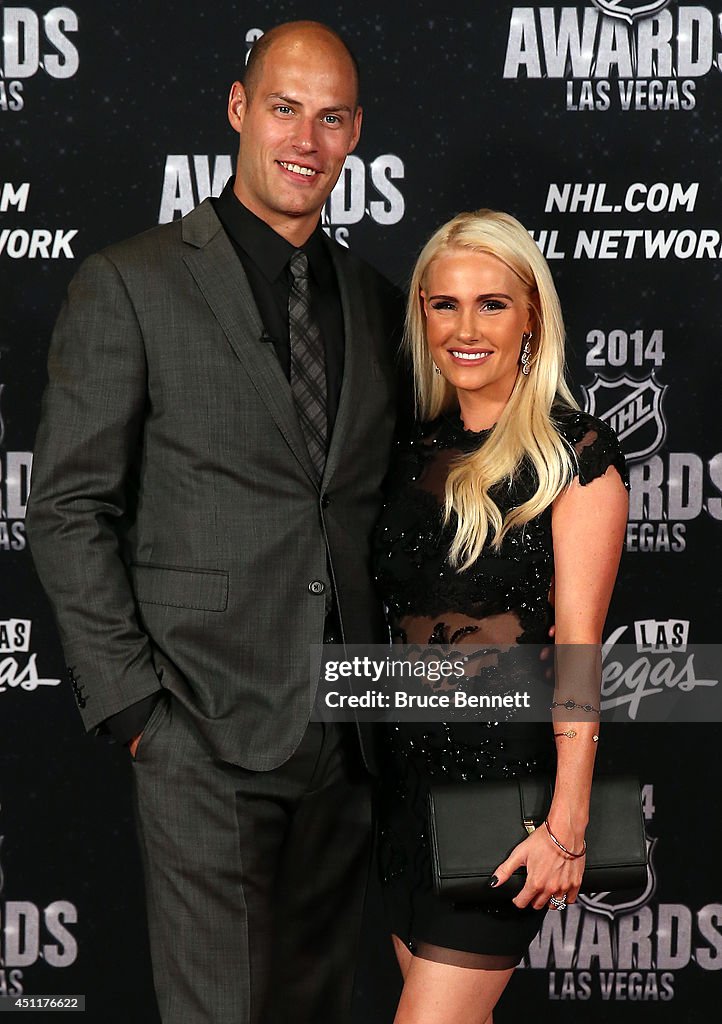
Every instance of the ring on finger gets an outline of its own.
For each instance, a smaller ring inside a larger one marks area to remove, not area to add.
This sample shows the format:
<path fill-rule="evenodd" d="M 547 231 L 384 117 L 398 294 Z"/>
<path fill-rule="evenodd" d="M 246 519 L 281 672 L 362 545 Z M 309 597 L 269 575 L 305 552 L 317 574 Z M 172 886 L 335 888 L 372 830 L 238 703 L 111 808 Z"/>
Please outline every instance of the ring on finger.
<path fill-rule="evenodd" d="M 566 901 L 567 897 L 567 893 L 565 892 L 559 897 L 552 895 L 549 901 L 549 905 L 558 911 L 562 911 L 566 909 L 567 905 Z"/>

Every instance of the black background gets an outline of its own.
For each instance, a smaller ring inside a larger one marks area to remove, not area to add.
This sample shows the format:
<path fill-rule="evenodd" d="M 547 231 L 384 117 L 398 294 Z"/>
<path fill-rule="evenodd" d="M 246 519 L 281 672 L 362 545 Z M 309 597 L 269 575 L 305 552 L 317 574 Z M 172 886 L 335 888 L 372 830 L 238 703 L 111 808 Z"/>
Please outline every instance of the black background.
<path fill-rule="evenodd" d="M 226 94 L 245 61 L 247 32 L 300 17 L 321 19 L 344 32 L 361 61 L 364 131 L 356 154 L 367 165 L 380 154 L 396 154 L 403 163 L 404 217 L 394 225 L 379 225 L 368 215 L 348 229 L 349 244 L 403 287 L 416 254 L 432 230 L 460 210 L 486 206 L 510 211 L 531 230 L 556 229 L 567 258 L 551 262 L 568 326 L 570 372 L 576 386 L 592 383 L 594 372 L 585 362 L 589 330 L 663 330 L 665 358 L 655 375 L 667 387 L 662 406 L 667 435 L 657 454 L 695 452 L 705 465 L 722 449 L 718 420 L 720 368 L 720 264 L 718 259 L 570 259 L 578 229 L 720 229 L 720 135 L 722 84 L 717 66 L 696 82 L 696 107 L 690 111 L 566 111 L 564 79 L 502 78 L 512 4 L 417 3 L 411 8 L 383 3 L 181 3 L 158 9 L 139 3 L 74 1 L 80 67 L 71 79 L 52 79 L 42 70 L 23 81 L 23 109 L 0 111 L 0 182 L 31 183 L 27 210 L 0 212 L 0 229 L 76 229 L 73 260 L 14 259 L 0 254 L 2 329 L 0 376 L 5 452 L 33 450 L 49 335 L 68 282 L 84 255 L 157 223 L 167 154 L 235 154 L 236 138 L 226 122 Z M 112 745 L 84 736 L 70 690 L 63 685 L 0 690 L 0 868 L 0 954 L 4 901 L 28 901 L 41 909 L 58 899 L 76 906 L 78 957 L 70 967 L 52 968 L 39 961 L 23 969 L 24 992 L 86 993 L 92 1022 L 155 1022 L 138 858 L 132 829 L 128 754 Z M 716 932 L 722 925 L 721 897 L 710 829 L 719 781 L 719 724 L 693 726 L 617 726 L 605 733 L 599 752 L 601 766 L 634 768 L 653 789 L 654 813 L 647 822 L 655 847 L 656 890 L 645 905 L 681 904 L 692 913 L 717 903 Z M 626 552 L 606 630 L 628 624 L 625 642 L 632 642 L 634 621 L 685 619 L 691 643 L 716 643 L 720 602 L 719 522 L 705 509 L 687 524 L 684 551 Z M 601 999 L 596 981 L 590 1001 L 549 999 L 550 974 L 559 991 L 563 972 L 553 966 L 517 972 L 494 1017 L 499 1024 L 530 1014 L 537 1020 L 608 1020 L 707 1021 L 720 976 L 693 963 L 673 972 L 673 1000 Z M 695 210 L 663 213 L 544 214 L 549 183 L 605 182 L 608 201 L 621 203 L 631 182 L 696 182 L 700 187 Z M 31 645 L 41 677 L 62 678 L 64 662 L 28 550 L 0 550 L 0 618 L 31 619 Z M 397 981 L 372 888 L 359 979 L 358 1020 L 391 1021 Z M 602 369 L 605 377 L 646 377 L 652 366 Z M 705 475 L 705 498 L 719 494 Z M 30 6 L 40 17 L 51 8 L 32 1 Z M 693 925 L 692 945 L 708 945 Z"/>

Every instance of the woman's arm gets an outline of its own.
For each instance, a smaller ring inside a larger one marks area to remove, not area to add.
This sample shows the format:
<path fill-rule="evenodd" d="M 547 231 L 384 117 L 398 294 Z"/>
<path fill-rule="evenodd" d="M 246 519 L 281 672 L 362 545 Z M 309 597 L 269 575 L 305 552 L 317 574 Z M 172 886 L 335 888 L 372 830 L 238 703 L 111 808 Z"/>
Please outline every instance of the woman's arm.
<path fill-rule="evenodd" d="M 551 512 L 555 571 L 555 603 L 557 662 L 556 701 L 571 699 L 580 704 L 591 703 L 598 709 L 600 672 L 598 650 L 621 555 L 628 510 L 627 493 L 618 472 L 611 466 L 604 475 L 583 486 L 576 477 L 567 490 L 555 501 Z M 567 850 L 581 852 L 587 822 L 596 744 L 592 737 L 599 733 L 598 715 L 589 713 L 589 720 L 579 721 L 586 713 L 575 709 L 572 722 L 557 716 L 553 726 L 555 734 L 573 730 L 575 737 L 557 736 L 557 769 L 554 796 L 548 816 L 550 829 Z M 537 909 L 544 907 L 552 894 L 568 893 L 568 903 L 576 898 L 584 868 L 584 858 L 568 859 L 553 842 L 545 828 L 538 829 L 517 847 L 496 872 L 501 885 L 522 863 L 527 866 L 527 882 L 513 903 L 522 908 L 530 903 Z"/>
<path fill-rule="evenodd" d="M 628 511 L 628 494 L 616 469 L 610 467 L 604 475 L 583 486 L 577 478 L 555 502 L 552 511 L 552 528 L 555 572 L 557 669 L 556 700 L 599 706 L 601 673 L 599 647 L 622 551 Z M 580 721 L 587 713 L 576 710 L 570 721 L 555 717 L 554 732 L 576 731 L 575 738 L 556 735 L 557 769 L 554 796 L 548 818 L 552 831 L 569 850 L 581 850 L 586 827 L 596 744 L 591 737 L 600 731 L 597 714 L 590 714 L 588 720 Z M 584 645 L 577 651 L 565 645 Z"/>

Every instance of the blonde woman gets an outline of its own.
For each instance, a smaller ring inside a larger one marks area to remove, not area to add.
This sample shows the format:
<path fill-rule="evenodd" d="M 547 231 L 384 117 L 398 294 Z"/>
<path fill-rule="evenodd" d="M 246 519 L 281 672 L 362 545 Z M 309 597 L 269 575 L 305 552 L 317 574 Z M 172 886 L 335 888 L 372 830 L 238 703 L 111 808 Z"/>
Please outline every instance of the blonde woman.
<path fill-rule="evenodd" d="M 510 215 L 484 210 L 460 215 L 437 231 L 421 252 L 411 281 L 405 340 L 416 383 L 418 423 L 407 440 L 399 442 L 386 505 L 377 533 L 376 572 L 396 639 L 410 643 L 543 643 L 554 623 L 557 645 L 599 645 L 620 558 L 627 513 L 626 475 L 619 443 L 607 425 L 580 411 L 564 379 L 564 330 L 559 301 L 548 266 L 524 227 Z M 394 1024 L 488 1024 L 495 1004 L 549 908 L 558 913 L 576 899 L 584 867 L 583 850 L 598 726 L 596 714 L 588 721 L 534 725 L 410 723 L 378 728 L 382 770 L 380 790 L 380 864 L 394 947 L 405 983 Z M 556 760 L 556 782 L 546 828 L 534 830 L 495 871 L 500 887 L 520 865 L 526 868 L 526 882 L 519 896 L 491 906 L 447 904 L 433 893 L 426 827 L 426 794 L 432 782 L 507 778 L 548 768 Z"/>

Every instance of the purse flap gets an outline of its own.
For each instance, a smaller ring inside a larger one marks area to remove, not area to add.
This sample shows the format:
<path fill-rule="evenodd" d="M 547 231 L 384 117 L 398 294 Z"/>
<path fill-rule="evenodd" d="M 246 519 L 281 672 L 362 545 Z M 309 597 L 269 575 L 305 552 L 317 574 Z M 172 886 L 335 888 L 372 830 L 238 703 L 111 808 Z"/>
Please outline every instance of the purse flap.
<path fill-rule="evenodd" d="M 644 822 L 638 780 L 631 776 L 595 776 L 591 793 L 589 824 L 586 832 L 588 868 L 601 868 L 644 864 L 646 860 L 646 844 Z"/>
<path fill-rule="evenodd" d="M 438 785 L 431 788 L 429 798 L 431 809 L 430 819 L 434 829 L 434 852 L 440 876 L 448 878 L 490 874 L 528 834 L 524 826 L 524 809 L 534 813 L 536 822 L 543 821 L 552 796 L 548 778 L 528 777 L 523 780 L 524 786 L 512 787 L 508 781 L 488 781 Z"/>

